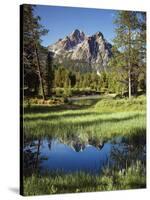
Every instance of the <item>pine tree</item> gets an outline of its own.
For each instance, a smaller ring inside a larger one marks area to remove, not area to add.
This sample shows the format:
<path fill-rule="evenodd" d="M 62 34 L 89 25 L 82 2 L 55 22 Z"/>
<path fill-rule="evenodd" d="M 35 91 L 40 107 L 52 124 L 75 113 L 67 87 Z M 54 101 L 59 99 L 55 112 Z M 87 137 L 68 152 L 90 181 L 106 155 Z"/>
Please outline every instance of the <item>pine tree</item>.
<path fill-rule="evenodd" d="M 146 90 L 146 12 L 139 12 L 137 13 L 138 17 L 138 21 L 139 31 L 137 35 L 137 47 L 139 55 L 139 84 L 141 89 Z"/>
<path fill-rule="evenodd" d="M 53 83 L 54 75 L 52 67 L 53 63 L 53 59 L 52 56 L 53 56 L 52 52 L 48 52 L 47 58 L 46 71 L 46 87 L 47 91 L 46 89 L 47 95 L 49 98 L 52 94 L 52 89 Z"/>
<path fill-rule="evenodd" d="M 114 42 L 116 46 L 120 51 L 121 53 L 121 60 L 119 61 L 118 59 L 118 62 L 121 62 L 120 65 L 122 67 L 125 69 L 126 69 L 128 80 L 128 95 L 130 99 L 131 97 L 133 92 L 132 89 L 135 85 L 135 80 L 136 76 L 134 74 L 135 72 L 134 67 L 135 69 L 134 61 L 133 57 L 135 56 L 135 52 L 134 47 L 136 40 L 136 36 L 138 28 L 138 24 L 137 13 L 133 11 L 118 11 L 118 13 L 116 17 L 115 23 L 117 27 L 116 28 L 116 37 L 114 40 Z"/>
<path fill-rule="evenodd" d="M 126 61 L 124 59 L 124 53 L 119 51 L 117 48 L 118 47 L 113 46 L 112 51 L 112 57 L 108 65 L 109 69 L 108 83 L 108 87 L 111 92 L 120 93 L 123 95 L 127 89 L 128 87 L 128 71 L 126 65 Z"/>
<path fill-rule="evenodd" d="M 47 32 L 47 30 L 42 27 L 39 22 L 40 21 L 40 17 L 39 16 L 35 17 L 33 13 L 34 9 L 34 6 L 25 4 L 27 5 L 23 5 L 22 9 L 23 13 L 23 53 L 24 73 L 24 78 L 26 81 L 26 75 L 27 77 L 28 73 L 32 72 L 31 75 L 29 82 L 32 81 L 32 74 L 36 74 L 38 77 L 42 93 L 43 100 L 44 98 L 45 100 L 45 96 L 44 85 L 43 80 L 41 67 L 39 50 L 41 47 L 41 42 L 40 38 L 41 36 L 46 34 Z"/>

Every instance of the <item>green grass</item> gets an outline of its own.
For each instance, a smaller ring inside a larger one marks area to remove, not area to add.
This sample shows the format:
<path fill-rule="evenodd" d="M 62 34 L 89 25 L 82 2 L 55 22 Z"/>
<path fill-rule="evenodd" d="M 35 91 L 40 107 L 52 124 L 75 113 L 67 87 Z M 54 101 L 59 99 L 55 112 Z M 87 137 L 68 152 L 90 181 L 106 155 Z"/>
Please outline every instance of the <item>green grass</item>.
<path fill-rule="evenodd" d="M 25 107 L 24 122 L 24 133 L 26 137 L 55 137 L 66 138 L 70 136 L 77 136 L 82 139 L 91 138 L 105 139 L 109 139 L 115 136 L 130 136 L 134 134 L 145 134 L 146 126 L 146 112 L 145 106 L 146 102 L 145 97 L 140 98 L 135 98 L 131 100 L 117 100 L 109 99 L 101 100 L 94 105 L 91 106 L 71 105 L 49 106 L 45 105 L 32 105 L 29 109 Z"/>
<path fill-rule="evenodd" d="M 33 176 L 24 178 L 24 195 L 34 195 L 49 194 L 62 193 L 85 192 L 106 191 L 113 190 L 134 189 L 141 188 L 145 188 L 146 186 L 146 179 L 145 170 L 143 167 L 142 163 L 137 161 L 133 166 L 129 167 L 125 170 L 120 170 L 110 169 L 106 168 L 101 175 L 97 175 L 97 176 L 81 172 L 69 174 L 48 174 L 44 176 L 34 175 Z"/>

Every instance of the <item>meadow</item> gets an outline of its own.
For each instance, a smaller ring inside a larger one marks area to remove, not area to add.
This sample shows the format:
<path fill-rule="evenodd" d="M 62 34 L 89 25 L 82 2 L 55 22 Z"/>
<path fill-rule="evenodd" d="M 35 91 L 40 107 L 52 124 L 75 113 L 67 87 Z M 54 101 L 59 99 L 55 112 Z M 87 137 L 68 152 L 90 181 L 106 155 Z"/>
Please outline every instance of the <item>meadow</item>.
<path fill-rule="evenodd" d="M 146 127 L 146 98 L 143 96 L 136 98 L 131 99 L 133 100 L 123 99 L 102 99 L 93 103 L 93 99 L 87 106 L 86 104 L 87 100 L 79 102 L 63 104 L 61 105 L 36 105 L 34 104 L 29 107 L 25 104 L 24 123 L 24 133 L 26 137 L 45 137 L 49 136 L 56 137 L 63 137 L 63 138 L 76 135 L 81 138 L 85 139 L 91 137 L 103 139 L 108 139 L 113 137 L 122 135 L 129 136 L 135 134 L 140 134 L 145 133 Z"/>

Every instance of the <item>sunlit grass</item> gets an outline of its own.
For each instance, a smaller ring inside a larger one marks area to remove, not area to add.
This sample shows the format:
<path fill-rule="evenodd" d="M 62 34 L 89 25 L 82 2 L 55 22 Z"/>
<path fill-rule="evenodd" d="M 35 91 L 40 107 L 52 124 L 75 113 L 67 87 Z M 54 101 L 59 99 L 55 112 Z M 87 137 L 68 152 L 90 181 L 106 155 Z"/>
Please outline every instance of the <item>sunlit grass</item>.
<path fill-rule="evenodd" d="M 144 97 L 142 98 L 135 98 L 132 100 L 116 100 L 110 99 L 100 101 L 95 105 L 82 110 L 81 108 L 73 109 L 70 105 L 69 109 L 63 110 L 62 111 L 58 105 L 53 111 L 53 107 L 50 106 L 38 105 L 39 109 L 39 113 L 37 107 L 38 106 L 33 106 L 25 112 L 24 119 L 24 134 L 28 137 L 32 136 L 39 137 L 49 136 L 58 137 L 67 137 L 70 135 L 79 136 L 82 138 L 94 137 L 102 139 L 104 138 L 107 139 L 116 136 L 122 135 L 129 136 L 138 132 L 145 133 L 146 127 L 146 114 L 145 107 L 146 101 Z M 35 107 L 37 112 L 34 112 Z"/>

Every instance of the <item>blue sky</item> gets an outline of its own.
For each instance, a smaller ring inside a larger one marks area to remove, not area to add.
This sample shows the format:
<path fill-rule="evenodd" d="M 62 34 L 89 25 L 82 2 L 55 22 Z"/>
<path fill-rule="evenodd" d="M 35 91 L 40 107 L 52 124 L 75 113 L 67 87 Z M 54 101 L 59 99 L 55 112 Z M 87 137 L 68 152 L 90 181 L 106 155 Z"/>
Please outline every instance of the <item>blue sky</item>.
<path fill-rule="evenodd" d="M 40 16 L 41 18 L 41 23 L 45 28 L 49 30 L 49 32 L 46 36 L 42 37 L 42 43 L 45 47 L 51 44 L 56 42 L 58 39 L 63 38 L 67 35 L 69 35 L 73 30 L 77 29 L 82 30 L 85 34 L 90 35 L 94 34 L 98 31 L 102 32 L 105 38 L 106 39 L 110 42 L 111 42 L 114 36 L 114 26 L 113 22 L 115 14 L 116 11 L 112 10 L 97 9 L 81 8 L 66 7 L 48 6 L 42 6 L 40 5 L 35 8 L 35 14 Z"/>

